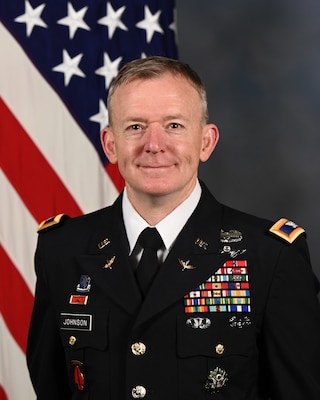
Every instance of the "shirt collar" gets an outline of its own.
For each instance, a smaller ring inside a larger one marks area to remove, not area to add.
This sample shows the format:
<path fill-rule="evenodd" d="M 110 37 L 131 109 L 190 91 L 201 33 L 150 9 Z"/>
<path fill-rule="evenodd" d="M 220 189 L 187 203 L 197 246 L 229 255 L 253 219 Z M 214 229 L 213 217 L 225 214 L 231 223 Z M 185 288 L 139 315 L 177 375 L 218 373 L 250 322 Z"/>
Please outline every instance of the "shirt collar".
<path fill-rule="evenodd" d="M 167 251 L 169 251 L 178 235 L 198 204 L 201 196 L 201 187 L 198 180 L 190 196 L 185 200 L 168 215 L 155 226 L 159 232 L 161 236 Z M 130 255 L 133 250 L 139 235 L 146 227 L 150 226 L 136 211 L 128 199 L 126 188 L 124 190 L 122 201 L 122 206 L 124 223 L 130 247 Z"/>

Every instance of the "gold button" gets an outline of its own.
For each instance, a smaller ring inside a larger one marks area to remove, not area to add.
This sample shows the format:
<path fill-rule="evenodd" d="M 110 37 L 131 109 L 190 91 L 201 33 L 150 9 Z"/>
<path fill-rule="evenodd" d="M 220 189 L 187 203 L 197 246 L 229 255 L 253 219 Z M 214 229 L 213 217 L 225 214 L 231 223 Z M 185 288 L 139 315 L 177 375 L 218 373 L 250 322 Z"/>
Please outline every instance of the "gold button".
<path fill-rule="evenodd" d="M 141 399 L 145 397 L 147 393 L 146 388 L 143 386 L 137 385 L 139 386 L 135 386 L 132 390 L 132 397 L 135 399 Z"/>
<path fill-rule="evenodd" d="M 222 344 L 218 344 L 215 349 L 217 354 L 222 355 L 224 352 L 224 345 Z"/>
<path fill-rule="evenodd" d="M 140 342 L 135 342 L 131 347 L 132 353 L 137 356 L 144 355 L 146 351 L 146 345 L 144 343 Z"/>
<path fill-rule="evenodd" d="M 76 342 L 76 340 L 77 340 L 75 336 L 70 336 L 69 339 L 69 344 L 70 346 L 74 346 Z"/>

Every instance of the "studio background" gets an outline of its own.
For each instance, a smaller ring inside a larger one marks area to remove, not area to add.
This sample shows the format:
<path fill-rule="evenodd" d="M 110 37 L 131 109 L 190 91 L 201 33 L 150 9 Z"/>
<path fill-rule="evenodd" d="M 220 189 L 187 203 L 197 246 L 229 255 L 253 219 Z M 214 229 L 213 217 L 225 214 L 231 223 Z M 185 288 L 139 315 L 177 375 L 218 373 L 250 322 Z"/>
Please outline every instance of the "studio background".
<path fill-rule="evenodd" d="M 208 91 L 210 122 L 216 123 L 220 132 L 220 141 L 210 160 L 200 166 L 200 176 L 207 184 L 218 200 L 231 206 L 256 215 L 273 220 L 285 217 L 304 227 L 307 233 L 314 268 L 319 278 L 320 268 L 317 250 L 319 236 L 320 214 L 318 210 L 320 173 L 319 169 L 320 75 L 320 26 L 319 21 L 320 3 L 312 0 L 243 1 L 231 0 L 222 2 L 218 0 L 177 0 L 179 58 L 187 62 L 198 71 L 205 83 Z"/>

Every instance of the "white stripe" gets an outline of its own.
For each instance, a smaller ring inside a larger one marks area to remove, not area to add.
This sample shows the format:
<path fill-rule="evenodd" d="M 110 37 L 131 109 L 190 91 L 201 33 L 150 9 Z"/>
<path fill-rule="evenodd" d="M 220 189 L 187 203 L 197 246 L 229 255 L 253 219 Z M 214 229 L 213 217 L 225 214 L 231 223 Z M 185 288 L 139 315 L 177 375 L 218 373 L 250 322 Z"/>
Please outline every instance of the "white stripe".
<path fill-rule="evenodd" d="M 0 168 L 0 190 L 1 196 L 0 219 L 0 241 L 9 257 L 21 274 L 25 281 L 31 292 L 34 293 L 35 281 L 35 277 L 33 265 L 33 260 L 37 237 L 37 223 L 27 209 L 19 196 L 9 182 Z"/>
<path fill-rule="evenodd" d="M 0 63 L 0 94 L 8 106 L 42 152 L 49 163 L 57 173 L 76 200 L 83 212 L 89 212 L 112 203 L 118 193 L 111 180 L 104 170 L 97 153 L 93 146 L 71 116 L 55 92 L 30 61 L 20 46 L 0 22 L 0 39 L 2 56 Z"/>
<path fill-rule="evenodd" d="M 35 400 L 36 398 L 29 376 L 26 364 L 25 355 L 16 343 L 8 330 L 1 313 L 0 315 L 0 355 L 1 353 L 0 362 L 0 383 L 3 387 L 7 395 L 9 400 Z"/>

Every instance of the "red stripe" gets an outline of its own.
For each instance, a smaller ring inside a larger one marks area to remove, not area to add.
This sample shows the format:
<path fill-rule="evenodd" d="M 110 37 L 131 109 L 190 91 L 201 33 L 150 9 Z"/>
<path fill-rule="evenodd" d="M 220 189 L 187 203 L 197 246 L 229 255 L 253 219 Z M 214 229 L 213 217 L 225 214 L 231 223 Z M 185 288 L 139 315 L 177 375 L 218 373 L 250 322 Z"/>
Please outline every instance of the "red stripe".
<path fill-rule="evenodd" d="M 8 397 L 7 397 L 5 392 L 2 386 L 0 384 L 0 400 L 8 400 Z"/>
<path fill-rule="evenodd" d="M 0 98 L 0 162 L 5 174 L 17 191 L 30 212 L 38 222 L 52 215 L 63 212 L 73 216 L 82 214 L 81 210 L 72 196 L 45 158 L 40 152 L 34 143 L 3 101 Z"/>
<path fill-rule="evenodd" d="M 105 168 L 110 178 L 113 182 L 118 192 L 121 192 L 124 186 L 124 180 L 119 171 L 118 168 L 117 164 L 108 163 Z"/>
<path fill-rule="evenodd" d="M 1 284 L 0 309 L 9 330 L 23 352 L 26 352 L 26 346 L 29 323 L 33 305 L 33 296 L 21 275 L 7 255 L 2 246 L 0 245 Z"/>

